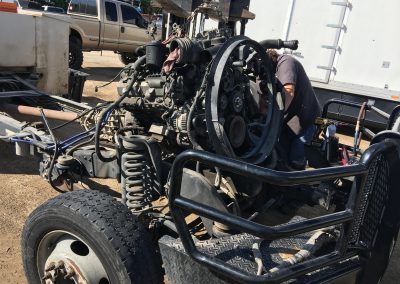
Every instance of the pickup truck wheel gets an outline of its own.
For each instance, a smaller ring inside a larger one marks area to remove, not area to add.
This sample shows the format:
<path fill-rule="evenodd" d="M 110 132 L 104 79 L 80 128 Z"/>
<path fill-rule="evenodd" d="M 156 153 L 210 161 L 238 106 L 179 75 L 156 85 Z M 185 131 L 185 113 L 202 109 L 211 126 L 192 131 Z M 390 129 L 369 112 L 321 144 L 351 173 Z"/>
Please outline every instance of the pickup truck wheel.
<path fill-rule="evenodd" d="M 70 38 L 69 43 L 69 67 L 73 69 L 77 70 L 81 69 L 83 62 L 83 56 L 82 45 L 80 41 L 78 39 L 74 38 Z"/>
<path fill-rule="evenodd" d="M 137 56 L 132 53 L 120 53 L 119 56 L 120 61 L 125 65 L 127 65 L 136 61 L 137 57 Z"/>
<path fill-rule="evenodd" d="M 162 283 L 161 260 L 156 252 L 154 243 L 150 234 L 126 206 L 106 194 L 89 190 L 80 190 L 60 195 L 50 200 L 39 207 L 29 216 L 23 230 L 21 243 L 24 269 L 29 283 L 92 283 L 96 284 L 117 283 Z"/>

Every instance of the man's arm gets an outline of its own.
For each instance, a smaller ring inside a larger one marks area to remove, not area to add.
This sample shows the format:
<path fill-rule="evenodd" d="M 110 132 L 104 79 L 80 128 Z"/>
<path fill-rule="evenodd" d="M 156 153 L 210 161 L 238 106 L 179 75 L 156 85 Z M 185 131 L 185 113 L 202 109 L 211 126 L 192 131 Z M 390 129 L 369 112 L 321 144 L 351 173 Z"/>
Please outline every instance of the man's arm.
<path fill-rule="evenodd" d="M 293 84 L 287 84 L 283 86 L 283 90 L 285 97 L 285 111 L 287 111 L 289 107 L 289 106 L 292 101 L 294 97 L 295 91 L 295 85 Z"/>

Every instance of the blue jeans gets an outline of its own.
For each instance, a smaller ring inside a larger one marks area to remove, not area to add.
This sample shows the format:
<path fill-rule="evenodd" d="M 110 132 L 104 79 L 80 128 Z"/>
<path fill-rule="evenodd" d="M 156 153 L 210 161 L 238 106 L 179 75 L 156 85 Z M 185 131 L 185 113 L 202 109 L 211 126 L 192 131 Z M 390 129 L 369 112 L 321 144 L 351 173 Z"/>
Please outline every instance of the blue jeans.
<path fill-rule="evenodd" d="M 305 169 L 306 165 L 305 149 L 304 148 L 305 145 L 310 143 L 316 130 L 316 125 L 312 125 L 307 128 L 302 129 L 300 133 L 296 135 L 291 131 L 289 127 L 284 127 L 281 134 L 280 138 L 279 143 L 281 158 L 286 161 L 287 164 L 297 170 Z"/>

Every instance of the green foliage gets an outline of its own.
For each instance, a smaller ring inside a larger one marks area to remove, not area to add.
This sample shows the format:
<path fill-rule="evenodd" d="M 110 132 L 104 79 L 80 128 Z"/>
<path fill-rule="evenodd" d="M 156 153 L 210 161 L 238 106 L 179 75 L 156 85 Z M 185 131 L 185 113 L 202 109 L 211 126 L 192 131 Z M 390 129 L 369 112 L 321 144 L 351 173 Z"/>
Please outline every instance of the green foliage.
<path fill-rule="evenodd" d="M 155 8 L 151 6 L 151 0 L 141 0 L 141 5 L 140 5 L 142 9 L 144 14 L 161 14 L 162 12 L 163 11 L 159 8 Z"/>

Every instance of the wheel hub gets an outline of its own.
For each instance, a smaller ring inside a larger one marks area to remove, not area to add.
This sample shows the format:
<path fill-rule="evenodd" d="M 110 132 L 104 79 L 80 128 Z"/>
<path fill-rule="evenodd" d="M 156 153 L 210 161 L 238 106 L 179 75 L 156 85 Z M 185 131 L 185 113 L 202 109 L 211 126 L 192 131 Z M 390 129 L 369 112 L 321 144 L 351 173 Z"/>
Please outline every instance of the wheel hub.
<path fill-rule="evenodd" d="M 92 249 L 81 239 L 69 233 L 61 231 L 55 231 L 48 234 L 44 237 L 39 245 L 38 254 L 38 269 L 42 279 L 47 284 L 51 284 L 58 283 L 63 284 L 74 283 L 81 284 L 88 283 L 105 284 L 110 283 L 106 272 L 100 260 Z"/>
<path fill-rule="evenodd" d="M 79 283 L 87 283 L 83 276 L 76 273 L 74 269 L 71 264 L 66 264 L 62 261 L 60 261 L 56 264 L 55 265 L 53 261 L 46 266 L 44 275 L 41 279 L 45 281 L 45 283 L 56 283 L 62 281 L 60 282 Z"/>

